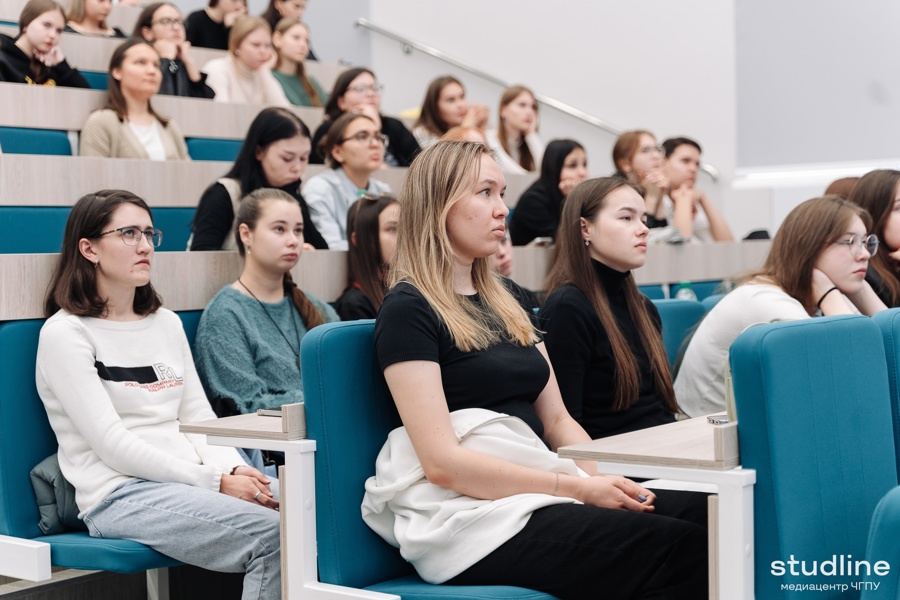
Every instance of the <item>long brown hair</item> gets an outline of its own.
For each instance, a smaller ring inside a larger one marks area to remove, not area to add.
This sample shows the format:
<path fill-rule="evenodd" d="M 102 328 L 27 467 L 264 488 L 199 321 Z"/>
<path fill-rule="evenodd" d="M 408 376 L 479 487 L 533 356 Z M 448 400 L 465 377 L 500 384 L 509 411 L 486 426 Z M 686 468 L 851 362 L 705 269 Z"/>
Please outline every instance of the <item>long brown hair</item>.
<path fill-rule="evenodd" d="M 386 208 L 398 202 L 394 196 L 388 194 L 376 195 L 365 194 L 349 207 L 347 219 L 347 237 L 351 242 L 348 249 L 348 282 L 350 286 L 358 285 L 377 311 L 383 302 L 385 293 L 385 275 L 388 268 L 381 253 L 379 217 Z"/>
<path fill-rule="evenodd" d="M 873 221 L 873 232 L 885 246 L 883 250 L 870 258 L 870 265 L 880 277 L 892 300 L 891 306 L 900 306 L 900 270 L 890 255 L 896 248 L 887 248 L 884 233 L 887 222 L 893 210 L 898 184 L 900 180 L 900 171 L 889 169 L 871 171 L 858 180 L 849 195 L 849 200 L 867 210 Z"/>
<path fill-rule="evenodd" d="M 606 200 L 613 191 L 623 187 L 630 187 L 640 194 L 636 186 L 618 177 L 607 177 L 585 181 L 574 188 L 565 201 L 557 234 L 554 262 L 547 279 L 546 287 L 548 294 L 566 284 L 573 284 L 588 298 L 609 338 L 615 365 L 615 396 L 613 411 L 625 411 L 638 400 L 640 383 L 637 361 L 613 314 L 605 289 L 599 279 L 582 236 L 581 218 L 593 222 L 605 206 Z M 649 359 L 657 393 L 666 409 L 675 414 L 679 411 L 675 396 L 668 362 L 661 336 L 647 310 L 645 297 L 638 291 L 633 275 L 629 271 L 622 284 L 628 312 L 635 324 L 642 345 Z"/>
<path fill-rule="evenodd" d="M 454 292 L 453 279 L 455 256 L 447 229 L 447 217 L 453 205 L 469 192 L 477 179 L 482 156 L 492 156 L 488 148 L 480 143 L 442 140 L 423 150 L 415 159 L 409 169 L 398 198 L 402 207 L 395 260 L 388 274 L 388 288 L 405 281 L 418 289 L 446 326 L 455 345 L 463 352 L 484 349 L 498 342 L 504 337 L 522 346 L 536 343 L 537 337 L 529 317 L 492 269 L 488 257 L 475 257 L 472 267 L 473 283 L 483 302 L 483 308 L 477 308 L 463 296 Z"/>
<path fill-rule="evenodd" d="M 807 200 L 790 211 L 773 239 L 770 251 L 762 267 L 745 278 L 744 284 L 753 279 L 768 280 L 780 287 L 789 295 L 799 301 L 810 315 L 816 310 L 816 299 L 812 297 L 812 275 L 816 259 L 827 246 L 839 240 L 846 232 L 855 216 L 861 219 L 867 231 L 871 230 L 872 220 L 867 211 L 858 205 L 837 196 L 825 196 Z"/>
<path fill-rule="evenodd" d="M 255 229 L 267 201 L 283 201 L 298 205 L 297 200 L 282 190 L 271 188 L 260 188 L 247 195 L 241 200 L 237 213 L 234 234 L 239 255 L 243 258 L 246 254 L 246 249 L 240 235 L 240 225 L 245 224 L 251 231 Z M 283 276 L 283 286 L 285 295 L 290 297 L 304 324 L 308 330 L 324 323 L 323 317 L 317 308 L 301 290 L 295 284 L 289 271 L 286 271 Z"/>
<path fill-rule="evenodd" d="M 86 16 L 85 5 L 85 0 L 71 0 L 70 3 L 68 12 L 66 16 L 67 20 L 79 23 L 84 20 Z M 108 25 L 105 19 L 98 25 L 102 29 L 107 29 Z"/>
<path fill-rule="evenodd" d="M 647 135 L 655 139 L 652 133 L 646 130 L 632 130 L 621 133 L 615 143 L 612 152 L 612 158 L 616 175 L 625 179 L 630 179 L 622 167 L 623 162 L 631 162 L 634 157 L 637 153 L 640 147 L 640 139 L 642 135 Z"/>
<path fill-rule="evenodd" d="M 522 93 L 526 93 L 530 95 L 537 106 L 534 94 L 529 88 L 519 85 L 515 85 L 506 89 L 503 93 L 500 100 L 498 113 L 502 113 L 503 108 L 510 104 Z M 518 163 L 524 169 L 530 172 L 536 170 L 536 166 L 535 159 L 532 155 L 523 135 L 518 148 L 519 156 Z M 509 143 L 505 128 L 504 118 L 499 116 L 500 123 L 498 129 L 498 135 L 499 143 L 505 152 L 511 156 Z"/>
<path fill-rule="evenodd" d="M 66 18 L 65 12 L 61 6 L 53 0 L 29 0 L 20 13 L 19 22 L 19 31 L 15 38 L 17 41 L 23 34 L 27 26 L 41 15 L 54 10 L 59 11 L 65 22 Z M 40 61 L 30 56 L 29 65 L 29 73 L 32 80 L 37 84 L 42 84 L 47 81 L 50 75 L 51 69 Z"/>
<path fill-rule="evenodd" d="M 440 116 L 439 103 L 441 93 L 448 84 L 455 83 L 464 89 L 461 82 L 453 76 L 446 75 L 437 78 L 431 82 L 426 92 L 421 109 L 420 118 L 415 122 L 415 127 L 423 127 L 429 132 L 439 137 L 444 135 L 448 131 L 450 127 Z"/>
<path fill-rule="evenodd" d="M 323 104 L 318 92 L 306 73 L 304 61 L 298 61 L 296 64 L 296 70 L 294 74 L 301 84 L 309 96 L 312 107 L 322 107 Z M 298 25 L 304 28 L 309 36 L 309 26 L 298 19 L 293 17 L 287 17 L 279 20 L 273 32 L 283 36 L 292 28 Z M 277 57 L 273 70 L 278 70 L 282 62 L 281 52 L 277 49 L 276 53 Z"/>
<path fill-rule="evenodd" d="M 44 314 L 48 318 L 62 308 L 75 316 L 102 317 L 107 313 L 106 300 L 100 296 L 97 286 L 97 268 L 80 253 L 79 240 L 96 238 L 107 228 L 116 209 L 125 204 L 132 204 L 146 211 L 152 220 L 152 213 L 145 201 L 130 192 L 122 190 L 102 190 L 85 196 L 74 204 L 67 220 L 59 260 L 51 278 L 44 304 Z M 136 288 L 133 304 L 134 313 L 144 316 L 154 312 L 163 305 L 161 299 L 150 283 Z"/>
<path fill-rule="evenodd" d="M 120 122 L 124 122 L 127 117 L 127 104 L 121 88 L 121 82 L 112 76 L 113 70 L 121 68 L 128 50 L 136 46 L 144 45 L 152 49 L 156 53 L 155 48 L 142 37 L 129 39 L 118 46 L 111 55 L 109 70 L 109 79 L 107 104 L 104 108 L 113 111 L 117 116 Z M 150 102 L 148 100 L 148 111 L 154 117 L 165 127 L 169 124 L 170 119 L 160 115 L 154 111 Z"/>

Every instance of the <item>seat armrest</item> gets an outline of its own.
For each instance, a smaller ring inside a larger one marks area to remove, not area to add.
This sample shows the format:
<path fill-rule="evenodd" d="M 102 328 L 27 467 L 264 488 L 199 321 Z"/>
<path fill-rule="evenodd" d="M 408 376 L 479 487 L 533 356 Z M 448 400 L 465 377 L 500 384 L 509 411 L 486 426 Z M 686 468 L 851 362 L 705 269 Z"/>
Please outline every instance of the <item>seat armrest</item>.
<path fill-rule="evenodd" d="M 0 575 L 32 581 L 44 581 L 51 578 L 51 557 L 49 544 L 32 540 L 0 535 Z"/>

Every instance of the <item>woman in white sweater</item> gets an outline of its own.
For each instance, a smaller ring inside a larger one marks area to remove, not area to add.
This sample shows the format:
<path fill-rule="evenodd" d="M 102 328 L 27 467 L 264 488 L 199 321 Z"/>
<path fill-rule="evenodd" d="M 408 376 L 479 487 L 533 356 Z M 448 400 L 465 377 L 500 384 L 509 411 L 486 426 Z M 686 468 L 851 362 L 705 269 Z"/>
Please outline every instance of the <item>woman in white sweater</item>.
<path fill-rule="evenodd" d="M 239 18 L 232 27 L 229 36 L 229 55 L 209 61 L 202 70 L 207 74 L 206 84 L 215 91 L 214 101 L 288 107 L 290 104 L 281 86 L 272 74 L 269 66 L 272 56 L 272 35 L 271 28 L 265 20 L 259 17 L 244 16 Z"/>
<path fill-rule="evenodd" d="M 532 92 L 526 87 L 517 85 L 507 88 L 501 96 L 499 108 L 499 128 L 487 131 L 487 142 L 494 152 L 503 172 L 508 173 L 522 174 L 539 170 L 544 150 L 544 145 L 537 133 L 538 127 L 538 105 Z"/>
<path fill-rule="evenodd" d="M 776 234 L 769 254 L 762 268 L 720 301 L 701 322 L 690 342 L 674 383 L 678 404 L 689 417 L 696 417 L 725 410 L 726 382 L 726 366 L 730 346 L 739 334 L 752 325 L 782 320 L 791 320 L 860 312 L 869 316 L 886 308 L 865 279 L 869 260 L 878 250 L 878 237 L 869 234 L 873 222 L 865 210 L 835 195 L 807 200 L 790 212 Z"/>
<path fill-rule="evenodd" d="M 40 333 L 35 383 L 59 443 L 59 461 L 63 475 L 74 485 L 79 512 L 91 536 L 135 540 L 177 560 L 214 570 L 245 573 L 243 599 L 281 599 L 279 517 L 270 479 L 244 463 L 235 449 L 207 445 L 203 438 L 179 433 L 179 424 L 215 418 L 194 367 L 188 343 L 178 317 L 164 308 L 150 282 L 151 262 L 163 232 L 154 228 L 149 208 L 143 200 L 123 190 L 105 190 L 85 196 L 74 205 L 67 223 L 59 263 L 52 278 L 45 305 L 48 318 Z"/>

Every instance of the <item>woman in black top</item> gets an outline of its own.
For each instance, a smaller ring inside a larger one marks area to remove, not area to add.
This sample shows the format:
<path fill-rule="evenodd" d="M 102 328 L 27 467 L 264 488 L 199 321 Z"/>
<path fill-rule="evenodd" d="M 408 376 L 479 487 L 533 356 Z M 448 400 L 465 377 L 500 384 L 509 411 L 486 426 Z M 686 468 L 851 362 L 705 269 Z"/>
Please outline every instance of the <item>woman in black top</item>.
<path fill-rule="evenodd" d="M 65 16 L 62 8 L 54 0 L 30 0 L 25 6 L 20 14 L 18 35 L 14 38 L 0 34 L 0 81 L 29 84 L 88 88 L 89 84 L 79 72 L 67 63 L 59 44 L 65 23 Z"/>
<path fill-rule="evenodd" d="M 382 303 L 386 291 L 384 277 L 395 255 L 400 206 L 394 196 L 365 194 L 350 206 L 347 217 L 348 253 L 348 286 L 335 303 L 335 309 L 342 321 L 375 318 Z"/>
<path fill-rule="evenodd" d="M 671 422 L 678 411 L 661 334 L 661 322 L 655 306 L 637 290 L 631 270 L 644 265 L 647 246 L 646 206 L 635 186 L 619 178 L 601 178 L 588 181 L 575 188 L 566 201 L 558 234 L 556 256 L 547 283 L 548 296 L 541 308 L 540 319 L 548 350 L 564 401 L 570 413 L 594 439 Z"/>
<path fill-rule="evenodd" d="M 228 42 L 231 28 L 238 18 L 247 14 L 247 8 L 245 0 L 210 0 L 207 8 L 193 12 L 185 20 L 186 38 L 193 46 L 224 50 L 228 50 Z"/>
<path fill-rule="evenodd" d="M 213 98 L 216 93 L 205 83 L 206 75 L 195 65 L 191 51 L 191 43 L 187 41 L 181 12 L 176 6 L 168 2 L 156 2 L 145 7 L 137 19 L 132 37 L 141 38 L 152 44 L 159 54 L 162 79 L 159 93 L 165 95 L 186 96 L 200 98 Z"/>
<path fill-rule="evenodd" d="M 707 593 L 705 496 L 698 500 L 686 493 L 659 491 L 659 496 L 629 479 L 596 474 L 596 462 L 581 462 L 550 465 L 518 462 L 516 450 L 499 451 L 490 440 L 503 445 L 501 434 L 473 448 L 454 428 L 473 417 L 503 423 L 536 440 L 535 451 L 589 440 L 587 433 L 567 414 L 540 336 L 532 320 L 530 296 L 516 285 L 492 273 L 488 259 L 498 248 L 508 211 L 501 196 L 506 180 L 484 144 L 441 140 L 423 151 L 409 169 L 399 200 L 403 210 L 394 265 L 388 277 L 390 288 L 374 326 L 376 354 L 405 429 L 392 432 L 390 441 L 407 434 L 415 456 L 381 455 L 366 491 L 377 492 L 378 474 L 390 474 L 408 464 L 425 474 L 412 483 L 417 492 L 404 498 L 415 511 L 416 498 L 423 498 L 443 523 L 432 524 L 442 533 L 432 548 L 426 541 L 411 548 L 400 543 L 401 553 L 416 552 L 410 560 L 427 581 L 457 585 L 512 585 L 536 589 L 563 598 L 647 598 L 660 596 L 703 598 Z M 442 552 L 448 545 L 458 549 L 449 566 L 429 564 L 429 551 Z M 378 530 L 371 496 L 368 492 L 363 505 L 364 520 Z M 470 528 L 472 511 L 453 512 L 461 503 L 475 513 L 492 515 Z M 383 509 L 395 514 L 406 507 L 395 501 Z M 520 418 L 528 427 L 522 427 L 497 412 Z M 396 520 L 397 540 L 406 524 Z M 531 503 L 528 510 L 517 512 L 524 503 Z M 498 523 L 496 515 L 512 517 Z"/>
<path fill-rule="evenodd" d="M 413 134 L 397 119 L 380 115 L 382 85 L 378 83 L 373 72 L 364 68 L 352 68 L 340 74 L 336 80 L 325 108 L 326 119 L 317 129 L 312 140 L 313 152 L 310 162 L 314 164 L 324 164 L 325 155 L 322 151 L 321 145 L 332 124 L 347 111 L 360 112 L 370 117 L 388 138 L 385 155 L 385 163 L 389 166 L 408 167 L 420 148 Z"/>
<path fill-rule="evenodd" d="M 542 161 L 540 178 L 525 191 L 517 202 L 510 224 L 512 244 L 518 246 L 525 245 L 534 239 L 540 237 L 555 238 L 563 203 L 569 192 L 588 177 L 587 160 L 583 146 L 573 139 L 552 140 L 546 147 Z"/>
<path fill-rule="evenodd" d="M 284 108 L 270 107 L 260 112 L 252 123 L 236 160 L 229 172 L 206 189 L 201 198 L 194 220 L 189 250 L 213 250 L 236 249 L 233 233 L 237 205 L 243 197 L 259 188 L 278 188 L 296 198 L 301 207 L 304 225 L 305 249 L 327 249 L 328 245 L 316 229 L 300 191 L 302 177 L 307 166 L 310 151 L 309 130 L 299 117 Z"/>

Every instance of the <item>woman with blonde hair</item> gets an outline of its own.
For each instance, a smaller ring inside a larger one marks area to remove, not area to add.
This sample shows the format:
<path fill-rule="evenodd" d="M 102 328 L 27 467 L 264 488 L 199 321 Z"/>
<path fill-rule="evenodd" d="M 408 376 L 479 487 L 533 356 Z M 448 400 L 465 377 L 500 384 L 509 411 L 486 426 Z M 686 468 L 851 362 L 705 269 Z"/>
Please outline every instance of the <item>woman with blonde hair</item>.
<path fill-rule="evenodd" d="M 295 105 L 300 106 L 323 107 L 328 100 L 328 95 L 315 78 L 307 74 L 304 62 L 309 58 L 309 27 L 299 19 L 286 17 L 280 20 L 274 29 L 273 42 L 278 57 L 271 73 L 281 85 L 290 102 Z"/>
<path fill-rule="evenodd" d="M 495 152 L 501 168 L 504 173 L 522 174 L 537 171 L 542 160 L 544 149 L 544 145 L 537 133 L 538 127 L 538 106 L 533 93 L 526 87 L 517 85 L 507 88 L 502 94 L 498 110 L 499 122 L 497 129 L 487 131 L 487 143 Z"/>
<path fill-rule="evenodd" d="M 870 315 L 886 308 L 866 280 L 869 261 L 879 249 L 879 240 L 871 231 L 872 219 L 864 209 L 835 195 L 808 200 L 799 205 L 788 214 L 774 238 L 768 257 L 760 270 L 745 278 L 744 282 L 718 302 L 700 323 L 687 348 L 674 384 L 679 405 L 688 416 L 695 417 L 725 410 L 726 366 L 730 345 L 739 334 L 751 325 L 779 320 L 807 319 L 815 316 L 859 313 Z"/>
<path fill-rule="evenodd" d="M 189 160 L 186 144 L 179 127 L 174 121 L 156 113 L 152 107 L 151 98 L 159 92 L 161 78 L 159 54 L 150 44 L 141 38 L 132 38 L 115 48 L 110 61 L 108 99 L 106 107 L 91 114 L 82 129 L 80 136 L 80 155 L 85 156 L 97 156 L 113 158 L 132 158 L 158 160 Z"/>
<path fill-rule="evenodd" d="M 127 38 L 126 34 L 117 27 L 112 27 L 107 24 L 106 19 L 112 9 L 112 0 L 71 0 L 67 16 L 66 32 L 117 38 Z"/>
<path fill-rule="evenodd" d="M 549 295 L 541 307 L 540 320 L 550 358 L 567 410 L 594 439 L 673 422 L 678 409 L 672 384 L 669 364 L 662 341 L 660 316 L 652 302 L 638 291 L 631 271 L 645 265 L 648 229 L 646 225 L 644 201 L 636 187 L 620 178 L 609 177 L 586 181 L 575 188 L 565 201 L 556 240 L 556 253 L 546 286 Z"/>
<path fill-rule="evenodd" d="M 225 102 L 288 107 L 290 104 L 281 86 L 271 73 L 268 64 L 272 56 L 272 38 L 270 26 L 260 17 L 243 16 L 237 19 L 229 34 L 228 56 L 214 59 L 206 63 L 202 70 L 207 74 L 206 84 L 215 92 L 214 101 Z"/>
<path fill-rule="evenodd" d="M 705 498 L 695 503 L 687 493 L 651 491 L 628 479 L 596 474 L 596 463 L 560 459 L 552 449 L 589 440 L 587 433 L 567 413 L 533 318 L 531 296 L 517 285 L 493 273 L 489 261 L 505 232 L 504 176 L 484 144 L 442 140 L 423 151 L 410 168 L 399 197 L 403 209 L 394 264 L 388 278 L 390 289 L 375 322 L 376 354 L 404 427 L 393 431 L 376 463 L 376 475 L 368 480 L 362 509 L 365 522 L 401 552 L 427 582 L 455 585 L 507 585 L 531 588 L 563 598 L 610 596 L 636 598 L 651 597 L 664 591 L 682 597 L 703 598 L 707 591 Z"/>

